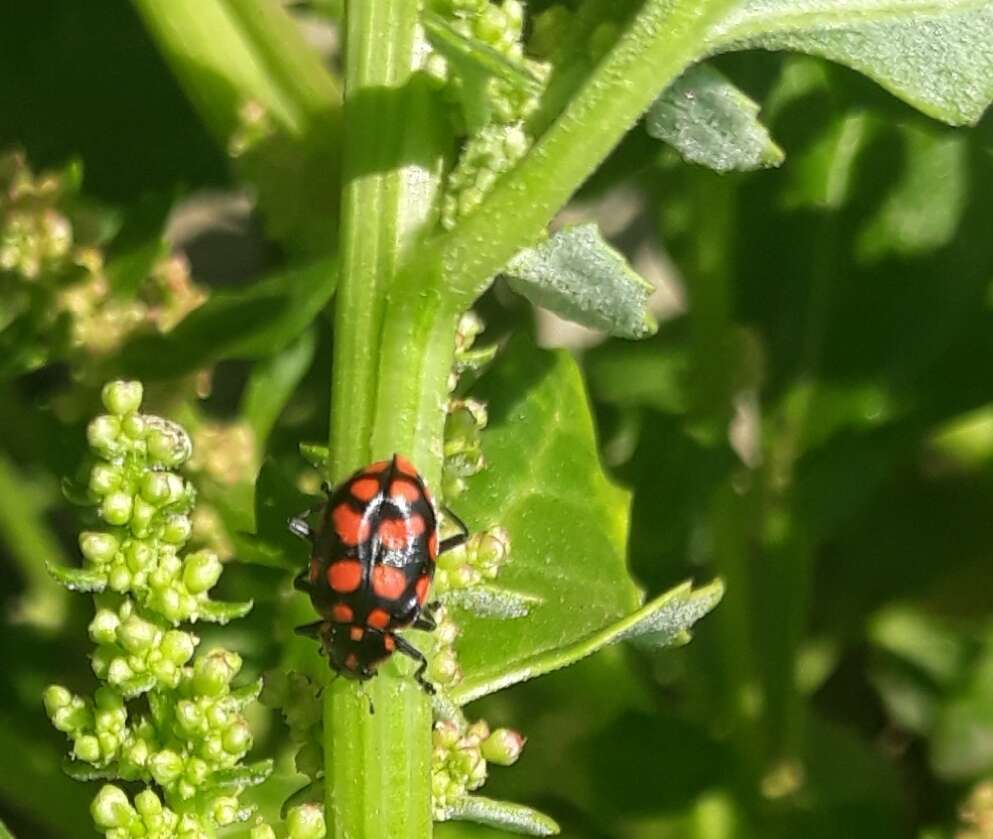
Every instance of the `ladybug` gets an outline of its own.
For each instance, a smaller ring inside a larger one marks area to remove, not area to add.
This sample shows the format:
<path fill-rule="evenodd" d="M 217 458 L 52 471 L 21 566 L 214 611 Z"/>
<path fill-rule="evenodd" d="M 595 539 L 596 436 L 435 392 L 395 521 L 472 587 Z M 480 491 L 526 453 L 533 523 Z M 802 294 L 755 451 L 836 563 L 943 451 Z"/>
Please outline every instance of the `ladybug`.
<path fill-rule="evenodd" d="M 320 527 L 314 531 L 304 518 L 310 511 L 290 520 L 290 531 L 308 540 L 312 547 L 310 563 L 295 579 L 295 587 L 308 593 L 321 620 L 297 628 L 297 633 L 319 640 L 335 673 L 364 681 L 373 677 L 379 664 L 397 651 L 419 662 L 414 678 L 429 695 L 435 690 L 423 676 L 428 662 L 418 649 L 396 633 L 407 626 L 430 631 L 437 627 L 427 602 L 437 556 L 466 542 L 468 530 L 455 515 L 447 511 L 462 532 L 439 542 L 437 530 L 438 516 L 430 492 L 415 467 L 398 453 L 391 458 L 362 468 L 333 490 L 324 485 L 328 498 L 322 509 Z"/>

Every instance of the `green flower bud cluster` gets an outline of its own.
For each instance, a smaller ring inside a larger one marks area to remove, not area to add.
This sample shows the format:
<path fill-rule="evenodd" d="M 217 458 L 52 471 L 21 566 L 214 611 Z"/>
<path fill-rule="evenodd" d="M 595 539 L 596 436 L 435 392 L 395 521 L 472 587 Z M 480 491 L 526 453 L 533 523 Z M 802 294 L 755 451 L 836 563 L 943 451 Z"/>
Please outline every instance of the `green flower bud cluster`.
<path fill-rule="evenodd" d="M 467 215 L 480 205 L 501 174 L 507 171 L 525 154 L 532 140 L 526 133 L 521 121 L 510 123 L 493 123 L 486 125 L 467 141 L 457 163 L 448 176 L 442 206 L 441 220 L 444 227 L 449 230 L 456 225 L 459 219 Z"/>
<path fill-rule="evenodd" d="M 453 498 L 463 493 L 466 488 L 465 479 L 482 471 L 485 465 L 485 460 L 481 447 L 480 433 L 487 425 L 488 417 L 485 405 L 476 399 L 449 399 L 445 428 L 444 449 L 443 491 L 446 498 Z"/>
<path fill-rule="evenodd" d="M 320 686 L 311 681 L 305 674 L 295 672 L 270 671 L 265 674 L 261 701 L 265 705 L 281 712 L 289 730 L 292 742 L 298 744 L 295 759 L 296 770 L 307 776 L 313 781 L 322 775 L 324 763 L 322 725 L 322 708 L 319 698 Z"/>
<path fill-rule="evenodd" d="M 324 839 L 327 833 L 323 808 L 315 804 L 304 804 L 293 807 L 288 811 L 286 819 L 286 839 Z M 277 835 L 273 828 L 265 824 L 260 824 L 252 828 L 249 839 L 276 839 Z"/>
<path fill-rule="evenodd" d="M 486 782 L 488 761 L 503 766 L 511 765 L 520 757 L 526 738 L 512 729 L 500 728 L 492 731 L 483 719 L 470 725 L 465 719 L 437 721 L 433 730 L 432 783 L 433 807 L 436 819 L 444 819 L 449 808 L 470 792 L 481 787 Z"/>
<path fill-rule="evenodd" d="M 116 786 L 108 784 L 101 788 L 91 805 L 91 813 L 95 825 L 110 839 L 130 839 L 140 837 L 144 839 L 206 839 L 213 831 L 196 814 L 185 814 L 181 816 L 165 806 L 153 790 L 147 788 L 136 795 L 133 806 L 125 792 Z"/>
<path fill-rule="evenodd" d="M 272 769 L 268 762 L 248 767 L 241 765 L 253 739 L 243 711 L 261 691 L 261 682 L 231 689 L 243 663 L 236 653 L 217 648 L 194 658 L 198 638 L 177 626 L 181 620 L 202 618 L 224 621 L 245 612 L 250 604 L 223 604 L 208 600 L 206 594 L 219 578 L 222 565 L 212 552 L 203 550 L 181 557 L 179 552 L 189 537 L 194 495 L 191 485 L 173 471 L 190 456 L 190 440 L 182 428 L 162 419 L 137 413 L 143 396 L 140 383 L 111 382 L 102 391 L 106 413 L 88 426 L 89 445 L 101 457 L 91 471 L 89 488 L 108 529 L 81 534 L 80 545 L 87 564 L 81 569 L 52 569 L 52 574 L 70 588 L 99 592 L 88 634 L 97 646 L 92 656 L 93 671 L 102 683 L 90 701 L 59 686 L 48 687 L 43 698 L 52 723 L 73 743 L 69 773 L 80 778 L 114 778 L 151 784 L 132 801 L 117 786 L 105 785 L 91 806 L 95 825 L 109 837 L 214 837 L 217 828 L 251 817 L 251 809 L 240 805 L 238 795 L 245 786 L 261 781 Z M 140 694 L 147 694 L 147 705 L 129 707 L 127 702 Z"/>
<path fill-rule="evenodd" d="M 167 332 L 206 297 L 192 281 L 186 261 L 172 256 L 159 260 L 137 289 L 137 294 L 126 299 L 114 294 L 105 269 L 103 242 L 98 240 L 99 231 L 106 226 L 100 218 L 103 212 L 82 203 L 76 194 L 81 180 L 81 168 L 75 163 L 58 172 L 35 175 L 21 152 L 0 153 L 0 296 L 5 302 L 5 313 L 24 317 L 25 329 L 33 330 L 32 340 L 38 343 L 43 356 L 60 354 L 78 362 L 76 374 L 85 378 L 93 356 L 109 355 L 135 330 L 148 325 Z"/>
<path fill-rule="evenodd" d="M 192 658 L 198 639 L 193 634 L 169 627 L 159 620 L 142 617 L 132 600 L 126 597 L 116 608 L 100 607 L 89 625 L 90 638 L 98 645 L 92 656 L 92 666 L 96 676 L 127 696 L 139 693 L 153 684 L 173 688 L 179 685 L 182 669 Z"/>
<path fill-rule="evenodd" d="M 43 274 L 60 272 L 70 266 L 74 237 L 72 224 L 58 206 L 65 192 L 63 179 L 57 175 L 34 176 L 21 152 L 13 152 L 0 157 L 0 271 L 13 273 L 26 281 L 36 281 Z"/>
<path fill-rule="evenodd" d="M 460 682 L 464 676 L 459 664 L 454 645 L 460 633 L 458 626 L 454 622 L 446 609 L 440 608 L 435 613 L 437 626 L 432 634 L 433 650 L 430 658 L 427 672 L 428 676 L 433 683 L 445 689 L 450 689 Z"/>
<path fill-rule="evenodd" d="M 193 446 L 183 428 L 162 418 L 139 414 L 142 392 L 140 382 L 117 382 L 106 384 L 101 395 L 109 413 L 96 417 L 86 430 L 90 447 L 99 458 L 90 472 L 89 491 L 98 504 L 98 513 L 112 529 L 105 531 L 81 533 L 79 544 L 86 563 L 86 570 L 102 581 L 102 587 L 132 597 L 143 607 L 173 625 L 192 619 L 224 620 L 236 614 L 216 609 L 207 594 L 219 579 L 223 566 L 214 551 L 202 550 L 180 557 L 180 552 L 191 536 L 195 493 L 192 485 L 173 470 L 188 460 Z"/>
<path fill-rule="evenodd" d="M 461 78 L 454 66 L 449 66 L 440 55 L 434 54 L 428 62 L 427 71 L 440 80 L 447 82 L 449 97 L 461 103 L 468 139 L 458 162 L 449 175 L 442 207 L 442 225 L 449 229 L 479 205 L 500 175 L 512 167 L 526 152 L 532 140 L 523 128 L 527 118 L 536 109 L 539 99 L 536 90 L 493 75 L 480 84 L 478 78 Z M 471 0 L 449 0 L 445 11 L 450 17 L 452 27 L 463 35 L 499 53 L 540 80 L 547 78 L 550 65 L 526 58 L 523 50 L 524 4 L 518 0 L 504 0 L 500 3 Z"/>
<path fill-rule="evenodd" d="M 502 564 L 506 561 L 510 551 L 510 539 L 505 529 L 499 527 L 474 533 L 468 540 L 464 546 L 441 555 L 438 559 L 434 580 L 435 591 L 440 595 L 453 591 L 470 588 L 496 579 Z"/>

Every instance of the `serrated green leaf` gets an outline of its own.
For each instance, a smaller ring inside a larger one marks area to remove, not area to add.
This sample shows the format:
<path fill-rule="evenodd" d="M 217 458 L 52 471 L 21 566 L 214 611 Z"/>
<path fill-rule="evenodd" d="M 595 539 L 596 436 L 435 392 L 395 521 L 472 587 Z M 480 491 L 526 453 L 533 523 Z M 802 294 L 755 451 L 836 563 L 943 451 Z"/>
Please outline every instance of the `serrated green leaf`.
<path fill-rule="evenodd" d="M 717 70 L 704 63 L 689 69 L 653 103 L 646 115 L 646 129 L 650 135 L 673 146 L 686 161 L 702 165 L 719 172 L 744 171 L 779 166 L 784 159 L 784 154 L 758 118 L 759 106 Z"/>
<path fill-rule="evenodd" d="M 213 623 L 224 624 L 243 617 L 249 613 L 253 606 L 253 601 L 239 602 L 230 602 L 207 600 L 198 605 L 197 619 Z"/>
<path fill-rule="evenodd" d="M 519 89 L 535 93 L 540 92 L 541 84 L 526 67 L 511 60 L 506 56 L 484 42 L 469 37 L 458 31 L 437 12 L 427 11 L 423 16 L 423 24 L 432 46 L 447 59 L 462 69 L 469 68 L 478 73 L 502 79 Z"/>
<path fill-rule="evenodd" d="M 863 73 L 926 114 L 954 125 L 976 123 L 993 98 L 993 8 L 982 0 L 810 0 L 800 5 L 793 0 L 750 0 L 739 4 L 710 34 L 714 52 L 758 48 L 795 51 L 830 59 Z"/>
<path fill-rule="evenodd" d="M 337 282 L 337 271 L 333 260 L 322 260 L 301 268 L 291 269 L 242 290 L 217 292 L 203 305 L 196 309 L 168 334 L 144 335 L 129 341 L 120 352 L 123 374 L 144 379 L 174 378 L 220 360 L 257 358 L 267 356 L 284 348 L 300 335 L 321 312 L 333 293 Z"/>
<path fill-rule="evenodd" d="M 294 342 L 278 354 L 257 364 L 246 386 L 241 403 L 241 413 L 254 430 L 256 442 L 260 450 L 264 450 L 265 442 L 284 408 L 312 362 L 316 345 L 315 331 L 311 329 L 305 332 Z"/>
<path fill-rule="evenodd" d="M 244 707 L 257 699 L 261 693 L 263 686 L 263 680 L 261 676 L 259 678 L 250 683 L 232 691 L 230 695 L 240 707 Z"/>
<path fill-rule="evenodd" d="M 671 643 L 720 599 L 720 583 L 693 593 L 687 584 L 639 609 L 641 597 L 625 566 L 629 495 L 608 481 L 599 463 L 594 432 L 583 383 L 574 361 L 567 354 L 541 352 L 518 338 L 472 393 L 487 402 L 491 421 L 482 441 L 488 468 L 468 481 L 469 488 L 458 510 L 473 530 L 501 526 L 510 534 L 510 557 L 501 570 L 497 586 L 533 599 L 526 616 L 496 621 L 455 606 L 455 619 L 464 632 L 456 646 L 465 678 L 449 695 L 460 704 L 568 664 L 620 639 L 655 633 L 658 644 Z"/>
<path fill-rule="evenodd" d="M 595 224 L 583 224 L 562 229 L 543 243 L 520 252 L 503 271 L 511 288 L 534 303 L 568 320 L 618 337 L 641 338 L 654 334 L 658 327 L 646 305 L 655 288 L 632 270 L 623 256 L 605 242 Z"/>
<path fill-rule="evenodd" d="M 71 591 L 84 592 L 101 592 L 106 586 L 106 575 L 96 569 L 68 567 L 51 563 L 46 563 L 47 570 L 56 581 Z"/>
<path fill-rule="evenodd" d="M 467 796 L 445 810 L 443 819 L 470 821 L 518 834 L 534 836 L 546 836 L 557 835 L 560 831 L 559 825 L 547 815 L 524 805 L 490 799 L 485 797 L 472 795 Z"/>

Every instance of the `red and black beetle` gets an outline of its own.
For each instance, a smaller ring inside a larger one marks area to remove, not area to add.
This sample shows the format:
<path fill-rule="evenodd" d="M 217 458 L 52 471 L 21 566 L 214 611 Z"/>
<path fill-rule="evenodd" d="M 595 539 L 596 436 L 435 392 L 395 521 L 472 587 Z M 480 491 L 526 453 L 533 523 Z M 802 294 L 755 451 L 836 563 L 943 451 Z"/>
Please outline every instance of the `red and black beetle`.
<path fill-rule="evenodd" d="M 297 628 L 297 633 L 319 639 L 333 669 L 342 675 L 363 680 L 373 677 L 379 664 L 397 650 L 420 663 L 414 677 L 429 694 L 435 689 L 423 676 L 428 662 L 418 649 L 396 633 L 406 627 L 434 630 L 435 618 L 425 609 L 438 555 L 464 543 L 468 534 L 463 522 L 448 512 L 462 532 L 438 543 L 438 515 L 429 491 L 417 470 L 404 457 L 395 454 L 391 460 L 379 461 L 361 469 L 333 490 L 325 486 L 329 498 L 322 508 L 320 527 L 315 532 L 302 516 L 290 520 L 290 530 L 312 544 L 311 563 L 296 576 L 295 587 L 308 593 L 321 620 Z"/>

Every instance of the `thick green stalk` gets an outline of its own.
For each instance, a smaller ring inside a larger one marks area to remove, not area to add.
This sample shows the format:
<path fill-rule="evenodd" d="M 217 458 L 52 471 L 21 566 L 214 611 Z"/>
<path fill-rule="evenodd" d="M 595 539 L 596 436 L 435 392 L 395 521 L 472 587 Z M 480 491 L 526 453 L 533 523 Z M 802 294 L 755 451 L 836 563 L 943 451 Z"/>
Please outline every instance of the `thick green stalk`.
<path fill-rule="evenodd" d="M 436 112 L 430 90 L 416 71 L 421 53 L 418 29 L 418 4 L 407 0 L 350 0 L 345 7 L 345 119 L 342 212 L 340 243 L 341 273 L 336 302 L 331 428 L 331 479 L 337 481 L 368 461 L 401 452 L 413 458 L 429 477 L 440 473 L 440 443 L 437 462 L 426 463 L 411 446 L 411 424 L 391 416 L 391 395 L 387 392 L 377 401 L 381 332 L 388 296 L 404 255 L 418 235 L 435 217 L 441 172 L 444 117 Z M 330 835 L 344 839 L 422 839 L 431 835 L 431 708 L 426 696 L 406 672 L 408 662 L 390 661 L 366 687 L 339 678 L 325 692 L 324 718 L 327 809 Z M 425 342 L 419 339 L 409 343 L 399 365 L 422 352 Z M 426 433 L 439 442 L 444 428 L 440 423 Z"/>
<path fill-rule="evenodd" d="M 708 33 L 726 11 L 736 6 L 737 0 L 647 0 L 610 53 L 603 59 L 559 117 L 515 168 L 502 178 L 477 210 L 449 233 L 435 242 L 447 287 L 468 307 L 516 252 L 539 239 L 551 219 L 608 154 L 662 90 L 688 66 L 706 52 Z"/>

